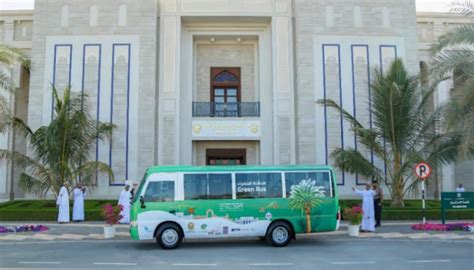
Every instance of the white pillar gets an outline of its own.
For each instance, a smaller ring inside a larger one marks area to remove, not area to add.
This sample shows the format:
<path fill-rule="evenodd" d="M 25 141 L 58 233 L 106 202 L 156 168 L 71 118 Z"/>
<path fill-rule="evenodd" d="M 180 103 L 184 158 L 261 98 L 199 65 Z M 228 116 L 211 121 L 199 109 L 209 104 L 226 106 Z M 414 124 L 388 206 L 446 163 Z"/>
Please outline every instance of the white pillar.
<path fill-rule="evenodd" d="M 161 13 L 160 24 L 159 81 L 158 105 L 159 110 L 158 115 L 158 165 L 175 165 L 179 163 L 180 145 L 180 131 L 179 127 L 180 115 L 179 88 L 180 90 L 180 64 L 181 42 L 181 18 L 177 10 L 177 6 L 175 1 L 161 1 L 163 8 Z"/>
<path fill-rule="evenodd" d="M 444 165 L 440 170 L 441 182 L 440 192 L 445 192 L 454 191 L 455 187 L 454 164 Z M 443 104 L 448 101 L 450 96 L 450 92 L 453 86 L 453 79 L 448 79 L 438 84 L 437 90 L 434 96 L 434 101 L 436 106 L 439 106 Z M 438 130 L 438 132 L 442 132 L 442 130 Z"/>

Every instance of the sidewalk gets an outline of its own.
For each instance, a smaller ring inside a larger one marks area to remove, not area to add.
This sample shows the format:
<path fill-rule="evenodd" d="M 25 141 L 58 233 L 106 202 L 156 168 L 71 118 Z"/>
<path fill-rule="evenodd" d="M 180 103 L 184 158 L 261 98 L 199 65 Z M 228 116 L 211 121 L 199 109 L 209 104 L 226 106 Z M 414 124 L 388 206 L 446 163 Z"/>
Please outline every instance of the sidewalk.
<path fill-rule="evenodd" d="M 72 240 L 76 241 L 85 240 L 104 240 L 103 230 L 104 222 L 88 222 L 61 224 L 48 222 L 42 223 L 32 223 L 20 222 L 16 223 L 10 222 L 0 222 L 1 226 L 12 226 L 28 224 L 40 224 L 49 227 L 49 231 L 41 232 L 9 233 L 0 234 L 0 242 L 7 241 L 57 241 Z M 421 222 L 417 221 L 406 221 L 400 222 L 392 221 L 388 221 L 377 228 L 375 233 L 361 233 L 358 238 L 373 238 L 392 239 L 396 238 L 407 239 L 460 240 L 470 240 L 474 241 L 474 233 L 459 231 L 416 231 L 411 229 L 411 225 Z M 324 235 L 342 237 L 347 237 L 347 223 L 343 221 L 338 231 L 298 236 L 303 238 Z M 116 237 L 112 240 L 131 240 L 128 231 L 128 225 L 116 225 Z M 462 222 L 464 221 L 451 221 L 448 223 Z M 440 223 L 436 221 L 428 221 L 431 223 Z"/>

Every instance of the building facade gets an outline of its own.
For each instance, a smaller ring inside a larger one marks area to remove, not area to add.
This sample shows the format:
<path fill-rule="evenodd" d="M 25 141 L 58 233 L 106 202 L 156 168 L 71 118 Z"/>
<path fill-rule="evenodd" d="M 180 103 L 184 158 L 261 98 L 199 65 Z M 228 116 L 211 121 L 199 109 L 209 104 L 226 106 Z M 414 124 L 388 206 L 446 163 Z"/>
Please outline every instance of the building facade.
<path fill-rule="evenodd" d="M 330 153 L 335 147 L 356 147 L 357 143 L 348 125 L 339 114 L 316 103 L 318 99 L 331 98 L 355 115 L 362 123 L 370 125 L 371 117 L 368 108 L 370 93 L 369 81 L 374 68 L 385 69 L 395 57 L 403 58 L 410 71 L 414 74 L 420 71 L 420 60 L 429 63 L 428 45 L 447 28 L 445 22 L 460 21 L 456 16 L 433 14 L 416 14 L 414 0 L 389 1 L 281 0 L 92 0 L 77 1 L 55 0 L 36 0 L 34 11 L 0 11 L 0 39 L 4 42 L 23 49 L 31 56 L 32 66 L 30 74 L 17 68 L 13 72 L 18 93 L 11 100 L 17 115 L 24 118 L 33 129 L 48 124 L 52 117 L 52 84 L 60 91 L 70 84 L 72 91 L 87 93 L 92 115 L 100 121 L 114 123 L 117 127 L 111 142 L 97 144 L 90 157 L 110 164 L 116 179 L 112 182 L 106 177 L 99 178 L 93 197 L 115 197 L 126 180 L 140 180 L 147 167 L 154 165 L 297 164 L 332 164 Z M 0 198 L 6 198 L 13 191 L 16 197 L 29 197 L 18 188 L 19 169 L 2 162 L 0 169 Z M 348 195 L 352 186 L 364 184 L 368 179 L 338 172 L 338 181 L 342 195 Z M 25 140 L 14 134 L 3 134 L 0 146 L 27 152 Z M 456 166 L 449 166 L 440 171 L 440 188 L 447 190 L 454 189 Z M 443 102 L 449 96 L 449 81 L 440 88 L 436 102 Z"/>

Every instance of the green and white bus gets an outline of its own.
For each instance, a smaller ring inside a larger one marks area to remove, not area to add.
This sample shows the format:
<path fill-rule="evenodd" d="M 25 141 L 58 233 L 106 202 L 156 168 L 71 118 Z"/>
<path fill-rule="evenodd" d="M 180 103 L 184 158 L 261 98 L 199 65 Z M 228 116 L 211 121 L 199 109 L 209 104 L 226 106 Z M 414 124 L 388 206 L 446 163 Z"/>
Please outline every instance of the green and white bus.
<path fill-rule="evenodd" d="M 332 231 L 338 229 L 340 218 L 337 183 L 333 169 L 328 166 L 306 165 L 282 166 L 160 166 L 148 168 L 138 189 L 131 210 L 130 234 L 133 240 L 150 240 L 155 239 L 163 249 L 175 249 L 185 239 L 240 237 L 258 237 L 277 247 L 286 246 L 297 234 Z"/>

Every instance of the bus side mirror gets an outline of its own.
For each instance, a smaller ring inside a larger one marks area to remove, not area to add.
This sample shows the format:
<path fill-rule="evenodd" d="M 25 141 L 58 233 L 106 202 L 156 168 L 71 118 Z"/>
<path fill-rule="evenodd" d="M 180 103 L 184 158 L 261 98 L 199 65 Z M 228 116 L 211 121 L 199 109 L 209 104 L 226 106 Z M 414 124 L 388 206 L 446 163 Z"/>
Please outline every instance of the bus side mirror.
<path fill-rule="evenodd" d="M 145 203 L 144 197 L 142 196 L 141 195 L 140 200 L 141 208 L 146 208 Z"/>

